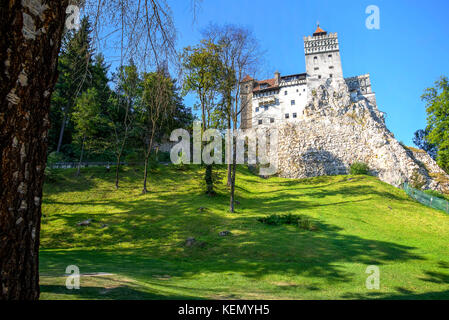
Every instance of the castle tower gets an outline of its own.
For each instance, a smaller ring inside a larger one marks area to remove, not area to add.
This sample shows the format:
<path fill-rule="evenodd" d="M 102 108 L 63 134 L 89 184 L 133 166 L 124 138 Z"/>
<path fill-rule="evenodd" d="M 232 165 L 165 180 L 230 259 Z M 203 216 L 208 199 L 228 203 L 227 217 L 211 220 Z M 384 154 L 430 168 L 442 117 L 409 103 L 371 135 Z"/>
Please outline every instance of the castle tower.
<path fill-rule="evenodd" d="M 240 84 L 241 106 L 241 116 L 240 129 L 248 129 L 252 127 L 253 110 L 252 98 L 253 100 L 253 92 L 255 80 L 247 74 L 242 80 Z"/>
<path fill-rule="evenodd" d="M 306 63 L 306 69 L 307 77 L 310 77 L 318 79 L 337 78 L 343 78 L 343 74 L 342 70 L 337 33 L 328 33 L 319 27 L 319 23 L 316 30 L 311 36 L 304 37 L 304 44 Z"/>

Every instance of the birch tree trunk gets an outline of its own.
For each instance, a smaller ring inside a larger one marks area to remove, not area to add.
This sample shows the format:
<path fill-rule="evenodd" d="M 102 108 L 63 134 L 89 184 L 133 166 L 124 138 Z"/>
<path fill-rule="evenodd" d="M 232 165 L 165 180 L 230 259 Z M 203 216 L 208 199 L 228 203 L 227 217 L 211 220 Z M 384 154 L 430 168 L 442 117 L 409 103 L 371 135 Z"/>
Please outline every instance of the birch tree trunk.
<path fill-rule="evenodd" d="M 57 63 L 68 0 L 43 1 L 39 0 L 10 0 L 1 2 L 0 19 L 0 102 L 0 155 L 1 159 L 0 172 L 0 300 L 7 299 L 35 300 L 39 298 L 39 285 L 38 262 L 42 190 L 46 161 L 49 120 L 50 99 L 57 77 Z"/>

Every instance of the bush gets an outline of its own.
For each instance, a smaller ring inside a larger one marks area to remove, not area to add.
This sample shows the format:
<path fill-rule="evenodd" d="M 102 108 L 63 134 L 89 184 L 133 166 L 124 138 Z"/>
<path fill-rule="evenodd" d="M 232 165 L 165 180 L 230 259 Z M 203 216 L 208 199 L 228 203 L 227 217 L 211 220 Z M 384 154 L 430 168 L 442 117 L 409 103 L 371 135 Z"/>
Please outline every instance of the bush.
<path fill-rule="evenodd" d="M 291 214 L 283 215 L 271 214 L 273 215 L 268 216 L 264 218 L 259 218 L 258 221 L 265 224 L 275 226 L 284 225 L 282 224 L 289 225 L 295 225 L 304 230 L 315 231 L 319 229 L 315 225 L 309 218 L 301 216 L 296 216 Z"/>
<path fill-rule="evenodd" d="M 369 171 L 369 168 L 367 164 L 362 162 L 354 162 L 350 167 L 350 174 L 353 175 L 367 175 Z"/>
<path fill-rule="evenodd" d="M 449 201 L 449 196 L 447 196 L 437 191 L 429 189 L 430 190 L 425 190 L 424 192 L 429 195 L 435 197 L 445 200 Z"/>
<path fill-rule="evenodd" d="M 426 180 L 424 176 L 420 174 L 418 169 L 414 169 L 412 173 L 412 175 L 410 179 L 410 184 L 412 187 L 412 188 L 420 190 L 426 185 Z"/>
<path fill-rule="evenodd" d="M 132 166 L 133 165 L 138 164 L 138 163 L 143 161 L 142 159 L 142 155 L 134 151 L 125 156 L 125 160 L 127 164 Z"/>
<path fill-rule="evenodd" d="M 56 175 L 55 171 L 52 167 L 55 163 L 60 162 L 63 160 L 64 155 L 55 151 L 50 153 L 47 158 L 47 164 L 44 172 L 45 178 L 49 181 L 55 181 L 56 179 Z"/>
<path fill-rule="evenodd" d="M 171 162 L 170 156 L 170 152 L 163 152 L 159 151 L 158 154 L 158 161 L 161 162 Z"/>

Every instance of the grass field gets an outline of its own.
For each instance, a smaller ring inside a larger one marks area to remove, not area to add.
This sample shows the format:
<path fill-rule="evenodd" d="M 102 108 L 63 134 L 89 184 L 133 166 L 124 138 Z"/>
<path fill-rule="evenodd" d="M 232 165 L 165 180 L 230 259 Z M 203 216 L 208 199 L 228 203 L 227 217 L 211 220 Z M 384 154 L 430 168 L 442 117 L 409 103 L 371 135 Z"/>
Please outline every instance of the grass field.
<path fill-rule="evenodd" d="M 162 165 L 151 173 L 148 195 L 141 195 L 142 168 L 123 168 L 121 186 L 117 192 L 114 187 L 114 172 L 106 173 L 104 168 L 89 168 L 82 170 L 82 177 L 75 178 L 72 170 L 59 171 L 56 180 L 45 184 L 40 259 L 41 299 L 355 299 L 364 298 L 403 299 L 449 299 L 449 215 L 426 207 L 409 199 L 404 192 L 368 176 L 336 176 L 297 180 L 276 178 L 262 179 L 240 167 L 237 178 L 237 213 L 228 213 L 229 198 L 225 184 L 217 185 L 218 195 L 212 199 L 203 194 L 203 171 L 195 166 L 183 171 Z M 268 226 L 256 220 L 271 214 L 292 214 L 307 217 L 319 228 L 315 231 L 306 231 L 292 225 Z M 64 273 L 68 265 L 77 265 L 82 273 L 80 290 L 66 290 Z M 380 267 L 380 290 L 368 290 L 365 285 L 369 264 Z M 85 227 L 77 226 L 77 222 L 93 218 L 93 224 Z M 200 245 L 185 246 L 184 241 L 193 236 Z M 226 230 L 233 233 L 222 238 L 218 232 Z"/>

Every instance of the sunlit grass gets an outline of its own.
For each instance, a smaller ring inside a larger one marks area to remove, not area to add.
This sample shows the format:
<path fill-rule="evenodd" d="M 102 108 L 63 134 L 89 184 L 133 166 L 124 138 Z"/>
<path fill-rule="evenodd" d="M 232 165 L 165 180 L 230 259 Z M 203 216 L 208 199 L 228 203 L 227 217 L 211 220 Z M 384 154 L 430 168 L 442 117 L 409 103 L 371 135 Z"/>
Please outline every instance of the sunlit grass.
<path fill-rule="evenodd" d="M 404 192 L 369 176 L 338 176 L 296 180 L 276 178 L 262 179 L 240 167 L 237 178 L 237 211 L 233 215 L 228 212 L 229 201 L 227 188 L 223 182 L 217 186 L 218 196 L 211 198 L 204 195 L 203 170 L 195 166 L 179 171 L 170 166 L 161 166 L 150 173 L 149 194 L 141 195 L 143 168 L 123 168 L 121 188 L 115 191 L 113 172 L 107 173 L 104 168 L 86 168 L 79 178 L 70 170 L 60 171 L 54 181 L 45 185 L 40 259 L 42 299 L 314 299 L 375 298 L 449 298 L 449 215 L 423 206 L 409 199 Z M 268 226 L 256 220 L 272 214 L 293 214 L 308 218 L 318 227 L 318 231 L 307 231 L 292 225 Z M 77 264 L 82 274 L 104 272 L 114 274 L 110 276 L 82 276 L 80 290 L 65 289 L 65 267 Z M 368 290 L 365 286 L 367 265 L 377 265 L 380 269 L 380 290 Z M 185 247 L 184 241 L 192 236 L 203 245 Z M 93 218 L 91 226 L 79 227 L 77 222 Z M 232 235 L 219 237 L 219 231 L 230 230 Z"/>

